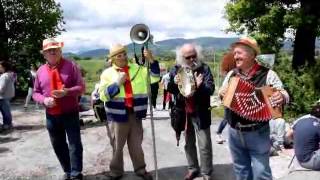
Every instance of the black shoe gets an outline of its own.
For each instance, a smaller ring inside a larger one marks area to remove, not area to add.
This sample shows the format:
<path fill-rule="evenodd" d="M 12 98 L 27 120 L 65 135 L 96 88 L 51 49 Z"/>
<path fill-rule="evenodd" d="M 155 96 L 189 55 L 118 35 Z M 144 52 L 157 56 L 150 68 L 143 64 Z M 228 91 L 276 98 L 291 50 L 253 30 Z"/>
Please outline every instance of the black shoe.
<path fill-rule="evenodd" d="M 153 180 L 153 177 L 150 173 L 146 172 L 143 174 L 138 174 L 136 175 L 140 177 L 144 180 Z"/>
<path fill-rule="evenodd" d="M 105 180 L 120 180 L 122 177 L 122 175 L 118 176 L 115 176 L 107 175 L 107 179 Z"/>
<path fill-rule="evenodd" d="M 71 176 L 71 178 L 69 179 L 74 180 L 82 180 L 83 179 L 83 175 L 81 173 L 76 176 Z"/>
<path fill-rule="evenodd" d="M 11 133 L 13 130 L 13 126 L 11 125 L 2 125 L 0 128 L 0 133 L 5 134 Z"/>

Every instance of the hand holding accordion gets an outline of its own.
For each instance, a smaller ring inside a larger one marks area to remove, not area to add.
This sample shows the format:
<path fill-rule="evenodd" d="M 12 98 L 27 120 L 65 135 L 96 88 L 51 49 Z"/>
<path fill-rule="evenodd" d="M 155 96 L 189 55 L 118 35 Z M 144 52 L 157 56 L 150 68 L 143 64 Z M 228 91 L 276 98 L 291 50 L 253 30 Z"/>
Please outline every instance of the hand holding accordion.
<path fill-rule="evenodd" d="M 181 94 L 185 97 L 189 97 L 193 95 L 196 89 L 196 81 L 193 74 L 192 70 L 189 68 L 181 67 L 178 71 L 176 76 L 178 77 L 175 80 L 178 85 L 178 88 Z"/>
<path fill-rule="evenodd" d="M 268 121 L 273 118 L 282 117 L 282 107 L 272 101 L 272 95 L 274 91 L 278 91 L 276 89 L 269 86 L 264 86 L 260 88 L 256 88 L 253 84 L 244 80 L 239 77 L 231 77 L 226 93 L 223 99 L 223 104 L 234 112 L 240 116 L 252 121 Z"/>

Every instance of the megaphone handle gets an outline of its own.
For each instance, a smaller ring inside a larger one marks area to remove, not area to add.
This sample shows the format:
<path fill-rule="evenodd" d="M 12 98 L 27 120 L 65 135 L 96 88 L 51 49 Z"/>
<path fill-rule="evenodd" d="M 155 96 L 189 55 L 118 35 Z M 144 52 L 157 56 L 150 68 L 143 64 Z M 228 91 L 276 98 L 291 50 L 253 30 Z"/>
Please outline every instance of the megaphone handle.
<path fill-rule="evenodd" d="M 146 47 L 142 46 L 141 49 L 141 53 L 142 65 L 146 64 L 145 63 L 144 49 Z"/>

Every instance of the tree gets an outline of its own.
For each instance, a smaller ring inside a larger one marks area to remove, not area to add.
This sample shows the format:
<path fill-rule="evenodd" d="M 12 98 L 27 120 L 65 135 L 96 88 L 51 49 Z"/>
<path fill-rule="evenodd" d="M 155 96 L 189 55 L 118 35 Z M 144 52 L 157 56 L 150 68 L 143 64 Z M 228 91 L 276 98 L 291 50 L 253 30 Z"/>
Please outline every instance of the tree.
<path fill-rule="evenodd" d="M 307 64 L 311 67 L 315 62 L 314 56 L 315 54 L 315 44 L 316 38 L 320 31 L 320 2 L 313 0 L 231 0 L 226 6 L 226 18 L 229 20 L 230 27 L 226 30 L 241 33 L 247 33 L 257 38 L 258 41 L 261 46 L 263 52 L 271 53 L 278 52 L 285 39 L 285 33 L 291 34 L 294 38 L 294 43 L 293 47 L 294 49 L 292 63 L 293 68 L 297 70 L 301 66 Z"/>
<path fill-rule="evenodd" d="M 62 28 L 64 21 L 63 23 L 62 11 L 59 4 L 52 0 L 0 0 L 0 59 L 9 61 L 13 64 L 17 71 L 20 82 L 19 84 L 23 84 L 25 75 L 25 70 L 28 70 L 31 64 L 39 64 L 43 59 L 39 51 L 42 46 L 42 40 L 48 37 L 55 36 L 65 29 Z"/>
<path fill-rule="evenodd" d="M 2 1 L 0 0 L 0 59 L 3 60 L 7 60 L 8 58 L 8 38 L 5 19 L 5 14 L 4 9 L 2 5 Z"/>

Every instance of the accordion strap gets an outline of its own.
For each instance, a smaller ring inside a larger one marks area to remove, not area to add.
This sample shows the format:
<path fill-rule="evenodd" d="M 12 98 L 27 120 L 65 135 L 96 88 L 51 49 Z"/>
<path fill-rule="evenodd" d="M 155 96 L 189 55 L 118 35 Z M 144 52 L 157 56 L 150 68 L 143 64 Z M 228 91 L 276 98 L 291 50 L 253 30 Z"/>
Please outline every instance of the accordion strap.
<path fill-rule="evenodd" d="M 255 64 L 251 69 L 248 74 L 248 79 L 251 79 L 257 72 L 260 68 L 261 66 L 257 63 L 255 63 Z"/>

